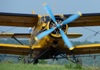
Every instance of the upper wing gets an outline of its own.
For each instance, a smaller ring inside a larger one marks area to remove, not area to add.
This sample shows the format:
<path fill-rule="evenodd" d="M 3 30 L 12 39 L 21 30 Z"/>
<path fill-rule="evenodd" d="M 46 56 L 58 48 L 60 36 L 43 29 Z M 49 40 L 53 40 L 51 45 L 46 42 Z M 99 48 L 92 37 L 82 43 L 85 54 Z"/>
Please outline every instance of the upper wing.
<path fill-rule="evenodd" d="M 11 13 L 4 13 L 0 12 L 0 26 L 13 26 L 26 27 L 32 27 L 37 25 L 39 19 L 39 15 L 35 14 L 25 14 Z"/>
<path fill-rule="evenodd" d="M 21 45 L 11 44 L 0 44 L 0 53 L 5 54 L 10 54 L 23 55 L 28 55 L 29 54 L 31 50 L 29 46 L 25 45 Z"/>
<path fill-rule="evenodd" d="M 11 13 L 4 13 L 0 12 L 0 26 L 13 26 L 28 27 L 32 27 L 37 25 L 39 19 L 39 15 L 35 14 L 25 14 Z M 69 27 L 87 26 L 99 26 L 100 24 L 100 19 L 99 21 L 100 17 L 100 13 L 88 13 L 90 14 L 86 13 L 88 14 L 82 14 L 84 15 L 77 20 L 69 24 L 68 23 Z M 64 15 L 66 18 L 70 16 L 71 15 Z"/>
<path fill-rule="evenodd" d="M 80 18 L 73 22 L 67 25 L 70 27 L 74 27 L 87 26 L 100 26 L 100 13 L 86 13 L 88 14 L 83 14 Z M 70 16 L 71 14 L 67 15 L 64 15 L 66 18 Z"/>

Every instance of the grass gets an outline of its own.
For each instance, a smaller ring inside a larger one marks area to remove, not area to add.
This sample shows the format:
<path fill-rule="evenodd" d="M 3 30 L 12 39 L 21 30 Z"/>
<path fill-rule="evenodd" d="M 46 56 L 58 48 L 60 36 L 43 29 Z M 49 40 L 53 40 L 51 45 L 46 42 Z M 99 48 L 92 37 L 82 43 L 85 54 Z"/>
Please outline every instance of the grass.
<path fill-rule="evenodd" d="M 100 70 L 99 67 L 82 67 L 75 65 L 77 66 L 73 65 L 69 64 L 70 65 L 56 65 L 42 64 L 38 64 L 36 65 L 30 64 L 16 63 L 18 64 L 14 63 L 0 63 L 0 70 Z"/>

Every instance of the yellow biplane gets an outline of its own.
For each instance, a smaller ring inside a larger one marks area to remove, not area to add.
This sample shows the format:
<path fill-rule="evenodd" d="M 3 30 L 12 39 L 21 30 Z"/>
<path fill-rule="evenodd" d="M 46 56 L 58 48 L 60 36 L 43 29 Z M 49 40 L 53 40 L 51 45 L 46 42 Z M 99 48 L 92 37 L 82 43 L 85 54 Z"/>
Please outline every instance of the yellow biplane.
<path fill-rule="evenodd" d="M 31 27 L 30 29 L 30 33 L 23 33 L 5 34 L 0 34 L 0 37 L 3 38 L 13 38 L 17 40 L 18 42 L 17 38 L 29 38 L 30 40 L 30 44 L 28 45 L 6 44 L 0 44 L 0 53 L 4 54 L 8 54 L 25 55 L 30 55 L 30 57 L 34 59 L 34 63 L 37 63 L 38 61 L 38 59 L 55 59 L 56 57 L 56 56 L 64 54 L 69 55 L 87 54 L 91 54 L 100 53 L 100 44 L 93 44 L 81 45 L 73 46 L 73 45 L 69 40 L 69 38 L 77 38 L 82 36 L 82 34 L 77 34 L 73 33 L 69 34 L 67 32 L 69 27 L 74 27 L 91 26 L 100 26 L 100 13 L 91 13 L 81 14 L 79 11 L 77 14 L 71 15 L 73 14 L 54 15 L 53 14 L 48 5 L 44 5 L 44 7 L 49 15 L 43 16 L 41 16 L 37 14 L 26 14 L 10 13 L 6 13 L 0 12 L 0 26 L 8 26 L 25 27 Z"/>

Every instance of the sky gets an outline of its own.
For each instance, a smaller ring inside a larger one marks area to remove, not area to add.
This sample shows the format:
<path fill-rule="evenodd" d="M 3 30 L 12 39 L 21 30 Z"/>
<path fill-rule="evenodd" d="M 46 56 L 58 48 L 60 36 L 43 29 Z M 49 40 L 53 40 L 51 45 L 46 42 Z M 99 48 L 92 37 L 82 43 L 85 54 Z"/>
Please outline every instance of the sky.
<path fill-rule="evenodd" d="M 50 7 L 52 10 L 54 14 L 73 14 L 78 12 L 79 11 L 83 13 L 100 13 L 100 1 L 98 0 L 0 0 L 0 12 L 4 12 L 17 13 L 22 13 L 31 14 L 33 10 L 34 10 L 36 14 L 38 14 L 42 15 L 46 14 L 46 12 L 43 6 L 44 3 L 47 3 Z M 95 33 L 86 29 L 87 28 L 93 30 L 97 32 L 98 31 L 100 31 L 100 26 L 96 26 L 98 27 L 87 27 L 85 28 L 81 27 L 69 28 L 68 32 L 71 33 L 79 33 L 83 34 L 83 36 L 79 38 L 75 39 L 72 40 L 77 41 L 85 41 L 86 39 L 90 41 L 100 41 L 100 39 L 97 38 L 100 38 L 100 34 L 96 34 L 98 35 L 94 36 Z M 13 27 L 1 27 L 0 25 L 0 29 L 1 31 L 4 30 L 2 31 L 13 32 L 28 32 L 28 29 L 27 28 Z M 12 30 L 10 30 L 8 29 L 12 28 Z M 8 30 L 10 31 L 7 31 Z"/>

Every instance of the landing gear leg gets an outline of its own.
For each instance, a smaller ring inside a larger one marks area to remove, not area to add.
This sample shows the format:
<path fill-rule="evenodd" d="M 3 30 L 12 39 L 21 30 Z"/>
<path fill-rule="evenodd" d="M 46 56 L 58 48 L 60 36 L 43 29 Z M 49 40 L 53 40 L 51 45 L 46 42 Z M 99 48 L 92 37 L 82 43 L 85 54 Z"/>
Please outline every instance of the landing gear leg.
<path fill-rule="evenodd" d="M 38 59 L 34 60 L 33 59 L 33 64 L 37 64 L 38 63 Z"/>
<path fill-rule="evenodd" d="M 50 50 L 48 49 L 46 50 L 40 54 L 38 56 L 37 54 L 35 58 L 32 59 L 34 60 L 30 61 L 34 63 L 32 64 L 37 64 L 38 63 L 38 59 Z M 31 54 L 31 58 L 32 56 L 33 51 Z"/>
<path fill-rule="evenodd" d="M 72 50 L 71 52 L 73 56 L 73 60 L 76 61 L 74 62 L 80 65 L 82 65 L 82 60 L 75 56 Z"/>

